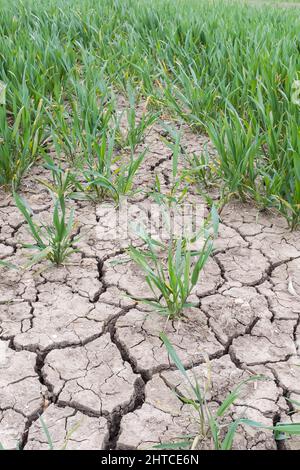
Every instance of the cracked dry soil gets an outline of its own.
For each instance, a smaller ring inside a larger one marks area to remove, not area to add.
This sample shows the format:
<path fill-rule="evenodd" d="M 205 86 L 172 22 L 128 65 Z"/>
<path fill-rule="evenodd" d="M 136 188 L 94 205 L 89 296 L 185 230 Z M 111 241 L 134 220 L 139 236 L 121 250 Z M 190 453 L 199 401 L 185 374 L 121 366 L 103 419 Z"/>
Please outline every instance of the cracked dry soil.
<path fill-rule="evenodd" d="M 189 408 L 181 403 L 172 392 L 173 388 L 185 390 L 183 378 L 171 363 L 158 335 L 164 329 L 188 370 L 201 379 L 208 375 L 206 357 L 210 358 L 212 387 L 209 399 L 215 406 L 242 380 L 254 373 L 264 374 L 269 380 L 246 384 L 239 399 L 232 408 L 231 418 L 242 416 L 270 425 L 282 421 L 297 420 L 297 414 L 291 415 L 292 405 L 288 399 L 300 400 L 300 364 L 299 351 L 300 329 L 300 243 L 299 232 L 290 233 L 282 218 L 276 214 L 259 213 L 255 207 L 237 202 L 230 202 L 223 211 L 214 254 L 205 267 L 193 294 L 198 306 L 188 310 L 183 321 L 167 323 L 157 313 L 151 313 L 130 299 L 130 295 L 147 296 L 149 292 L 143 274 L 132 262 L 122 263 L 126 246 L 139 242 L 130 236 L 114 241 L 112 220 L 117 209 L 100 204 L 96 206 L 81 202 L 69 202 L 75 206 L 80 240 L 77 245 L 79 250 L 63 267 L 36 266 L 28 271 L 15 271 L 2 268 L 0 274 L 0 441 L 6 449 L 15 449 L 17 441 L 23 449 L 47 449 L 49 445 L 38 416 L 43 415 L 55 448 L 62 447 L 68 435 L 67 449 L 146 449 L 183 435 L 197 433 L 197 425 Z M 24 222 L 11 197 L 1 192 L 0 209 L 0 258 L 16 263 L 27 256 L 21 244 L 31 240 Z M 143 143 L 150 148 L 136 181 L 139 188 L 150 189 L 157 171 L 162 178 L 162 189 L 168 188 L 172 154 L 160 139 L 161 129 L 156 124 Z M 299 440 L 293 438 L 279 445 L 269 431 L 240 427 L 234 442 L 234 449 L 300 449 Z M 40 219 L 48 219 L 52 199 L 34 178 L 46 172 L 38 164 L 23 182 L 22 193 Z M 199 152 L 205 143 L 213 150 L 205 137 L 195 136 L 187 128 L 182 141 L 186 150 Z M 149 199 L 139 193 L 130 202 L 136 218 L 149 217 Z M 190 198 L 202 203 L 191 187 Z"/>

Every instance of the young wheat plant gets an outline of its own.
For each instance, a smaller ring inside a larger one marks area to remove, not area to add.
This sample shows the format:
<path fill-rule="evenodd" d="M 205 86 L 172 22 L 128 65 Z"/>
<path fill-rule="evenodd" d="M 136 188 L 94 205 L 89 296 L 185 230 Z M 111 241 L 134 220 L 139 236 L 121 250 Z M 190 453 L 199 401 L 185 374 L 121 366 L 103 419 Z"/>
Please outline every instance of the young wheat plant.
<path fill-rule="evenodd" d="M 32 216 L 32 212 L 23 198 L 15 193 L 14 196 L 16 205 L 24 217 L 35 243 L 22 245 L 26 248 L 37 251 L 36 255 L 32 256 L 30 260 L 25 266 L 28 267 L 47 259 L 52 263 L 58 265 L 62 264 L 66 258 L 76 251 L 72 245 L 76 242 L 78 238 L 73 236 L 74 226 L 74 211 L 72 208 L 68 220 L 66 217 L 66 210 L 64 197 L 61 197 L 55 201 L 51 224 L 42 224 L 35 222 Z"/>

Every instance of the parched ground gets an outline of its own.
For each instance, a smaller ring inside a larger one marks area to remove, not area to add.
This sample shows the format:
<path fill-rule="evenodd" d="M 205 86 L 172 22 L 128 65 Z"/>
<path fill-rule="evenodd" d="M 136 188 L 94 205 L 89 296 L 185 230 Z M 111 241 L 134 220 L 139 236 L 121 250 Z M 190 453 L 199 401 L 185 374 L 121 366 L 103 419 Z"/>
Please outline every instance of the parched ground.
<path fill-rule="evenodd" d="M 264 374 L 269 380 L 247 383 L 231 412 L 231 418 L 243 416 L 271 425 L 280 421 L 297 420 L 297 414 L 290 416 L 293 405 L 287 399 L 300 400 L 299 320 L 300 316 L 300 232 L 290 233 L 285 223 L 277 214 L 259 213 L 254 206 L 233 202 L 224 207 L 214 254 L 205 267 L 193 295 L 198 307 L 189 309 L 180 322 L 170 322 L 134 302 L 129 296 L 150 296 L 142 273 L 132 262 L 126 262 L 125 246 L 138 243 L 131 235 L 123 234 L 123 239 L 114 238 L 114 221 L 118 210 L 106 204 L 74 203 L 80 240 L 77 244 L 79 251 L 62 267 L 48 267 L 43 264 L 26 271 L 0 268 L 0 441 L 5 448 L 15 448 L 17 441 L 24 449 L 48 449 L 48 444 L 39 416 L 44 418 L 55 448 L 61 448 L 67 439 L 67 449 L 148 449 L 161 442 L 169 442 L 176 437 L 197 432 L 197 424 L 189 408 L 177 399 L 172 389 L 185 390 L 183 378 L 170 363 L 167 353 L 159 338 L 159 333 L 164 330 L 187 368 L 203 382 L 208 375 L 207 357 L 210 363 L 212 387 L 208 398 L 212 406 L 217 405 L 240 382 L 252 374 Z M 20 244 L 30 240 L 24 221 L 10 197 L 2 192 L 0 202 L 0 258 L 20 264 L 27 254 Z M 161 176 L 164 190 L 168 187 L 171 173 L 171 151 L 161 142 L 160 127 L 156 125 L 146 139 L 149 152 L 137 179 L 138 188 L 152 188 L 155 171 Z M 235 449 L 253 449 L 300 448 L 300 442 L 293 438 L 284 444 L 276 444 L 271 431 L 240 427 L 234 443 Z M 47 191 L 35 181 L 46 172 L 36 166 L 23 184 L 22 191 L 39 220 L 48 220 L 52 203 Z M 133 217 L 138 220 L 149 217 L 149 200 L 143 192 L 130 201 Z M 187 130 L 182 141 L 187 150 L 199 152 L 206 142 L 213 153 L 206 137 L 196 137 Z M 191 193 L 188 199 L 201 202 L 199 197 Z"/>

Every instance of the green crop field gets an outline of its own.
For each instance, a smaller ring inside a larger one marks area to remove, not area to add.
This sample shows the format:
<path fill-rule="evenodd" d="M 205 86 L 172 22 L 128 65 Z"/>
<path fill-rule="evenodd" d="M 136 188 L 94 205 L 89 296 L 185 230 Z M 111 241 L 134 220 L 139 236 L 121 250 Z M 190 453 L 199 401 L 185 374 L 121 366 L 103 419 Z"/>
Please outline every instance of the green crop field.
<path fill-rule="evenodd" d="M 299 41 L 300 12 L 292 10 L 226 2 L 176 1 L 63 1 L 35 2 L 1 1 L 0 24 L 1 31 L 0 44 L 1 63 L 0 78 L 6 88 L 6 101 L 1 106 L 1 126 L 0 185 L 18 185 L 25 171 L 47 145 L 49 134 L 59 136 L 64 132 L 63 111 L 74 101 L 83 120 L 87 107 L 92 111 L 97 94 L 104 103 L 109 102 L 112 89 L 127 93 L 129 84 L 139 96 L 148 99 L 152 109 L 168 112 L 173 119 L 186 121 L 196 131 L 209 133 L 219 155 L 214 169 L 224 195 L 235 194 L 242 198 L 251 198 L 262 207 L 275 207 L 285 216 L 293 229 L 299 224 L 300 183 L 299 107 L 297 85 L 300 70 Z M 75 139 L 81 123 L 73 123 L 73 129 L 68 129 L 71 138 Z"/>
<path fill-rule="evenodd" d="M 251 0 L 0 0 L 0 449 L 153 449 L 229 450 L 234 449 L 299 449 L 299 423 L 300 277 L 300 1 Z M 173 218 L 180 216 L 179 231 Z"/>

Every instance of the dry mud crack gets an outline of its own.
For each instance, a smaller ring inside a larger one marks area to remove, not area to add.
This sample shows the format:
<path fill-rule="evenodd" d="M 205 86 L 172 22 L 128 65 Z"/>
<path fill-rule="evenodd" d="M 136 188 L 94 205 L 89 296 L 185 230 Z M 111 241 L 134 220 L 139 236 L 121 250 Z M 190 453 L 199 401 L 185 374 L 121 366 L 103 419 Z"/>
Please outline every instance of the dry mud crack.
<path fill-rule="evenodd" d="M 24 449 L 47 449 L 48 443 L 39 418 L 41 414 L 49 430 L 55 448 L 61 448 L 67 442 L 68 449 L 141 449 L 197 432 L 195 417 L 175 396 L 171 389 L 185 390 L 184 380 L 171 363 L 159 337 L 161 330 L 165 331 L 191 375 L 195 374 L 201 380 L 207 376 L 207 357 L 210 363 L 212 388 L 208 400 L 216 407 L 238 383 L 253 374 L 264 374 L 269 380 L 246 384 L 241 396 L 232 408 L 230 419 L 242 416 L 270 425 L 279 421 L 293 420 L 289 399 L 300 401 L 300 363 L 299 352 L 300 330 L 300 232 L 291 233 L 278 215 L 260 213 L 253 206 L 232 202 L 224 208 L 214 254 L 207 264 L 193 293 L 197 306 L 186 311 L 182 322 L 167 323 L 160 316 L 136 304 L 129 296 L 151 296 L 143 275 L 136 266 L 126 260 L 126 246 L 140 242 L 128 232 L 120 238 L 114 238 L 114 220 L 118 220 L 117 209 L 109 205 L 74 203 L 79 234 L 78 253 L 60 268 L 40 266 L 24 271 L 0 270 L 0 441 L 5 448 L 14 449 L 18 441 Z M 0 258 L 16 263 L 26 255 L 21 243 L 31 241 L 24 223 L 11 198 L 3 193 L 0 205 Z M 167 188 L 171 169 L 170 152 L 160 140 L 160 128 L 154 127 L 144 143 L 150 150 L 137 179 L 139 188 L 150 189 L 156 171 L 164 175 L 162 189 Z M 277 445 L 270 431 L 240 427 L 234 442 L 235 449 L 276 449 Z M 22 191 L 38 217 L 49 217 L 50 197 L 34 180 L 34 170 Z M 149 198 L 139 195 L 129 203 L 133 219 L 146 220 L 149 215 Z M 207 139 L 187 132 L 183 139 L 186 150 L 199 152 Z M 289 448 L 300 448 L 297 440 L 291 439 L 284 445 Z"/>

